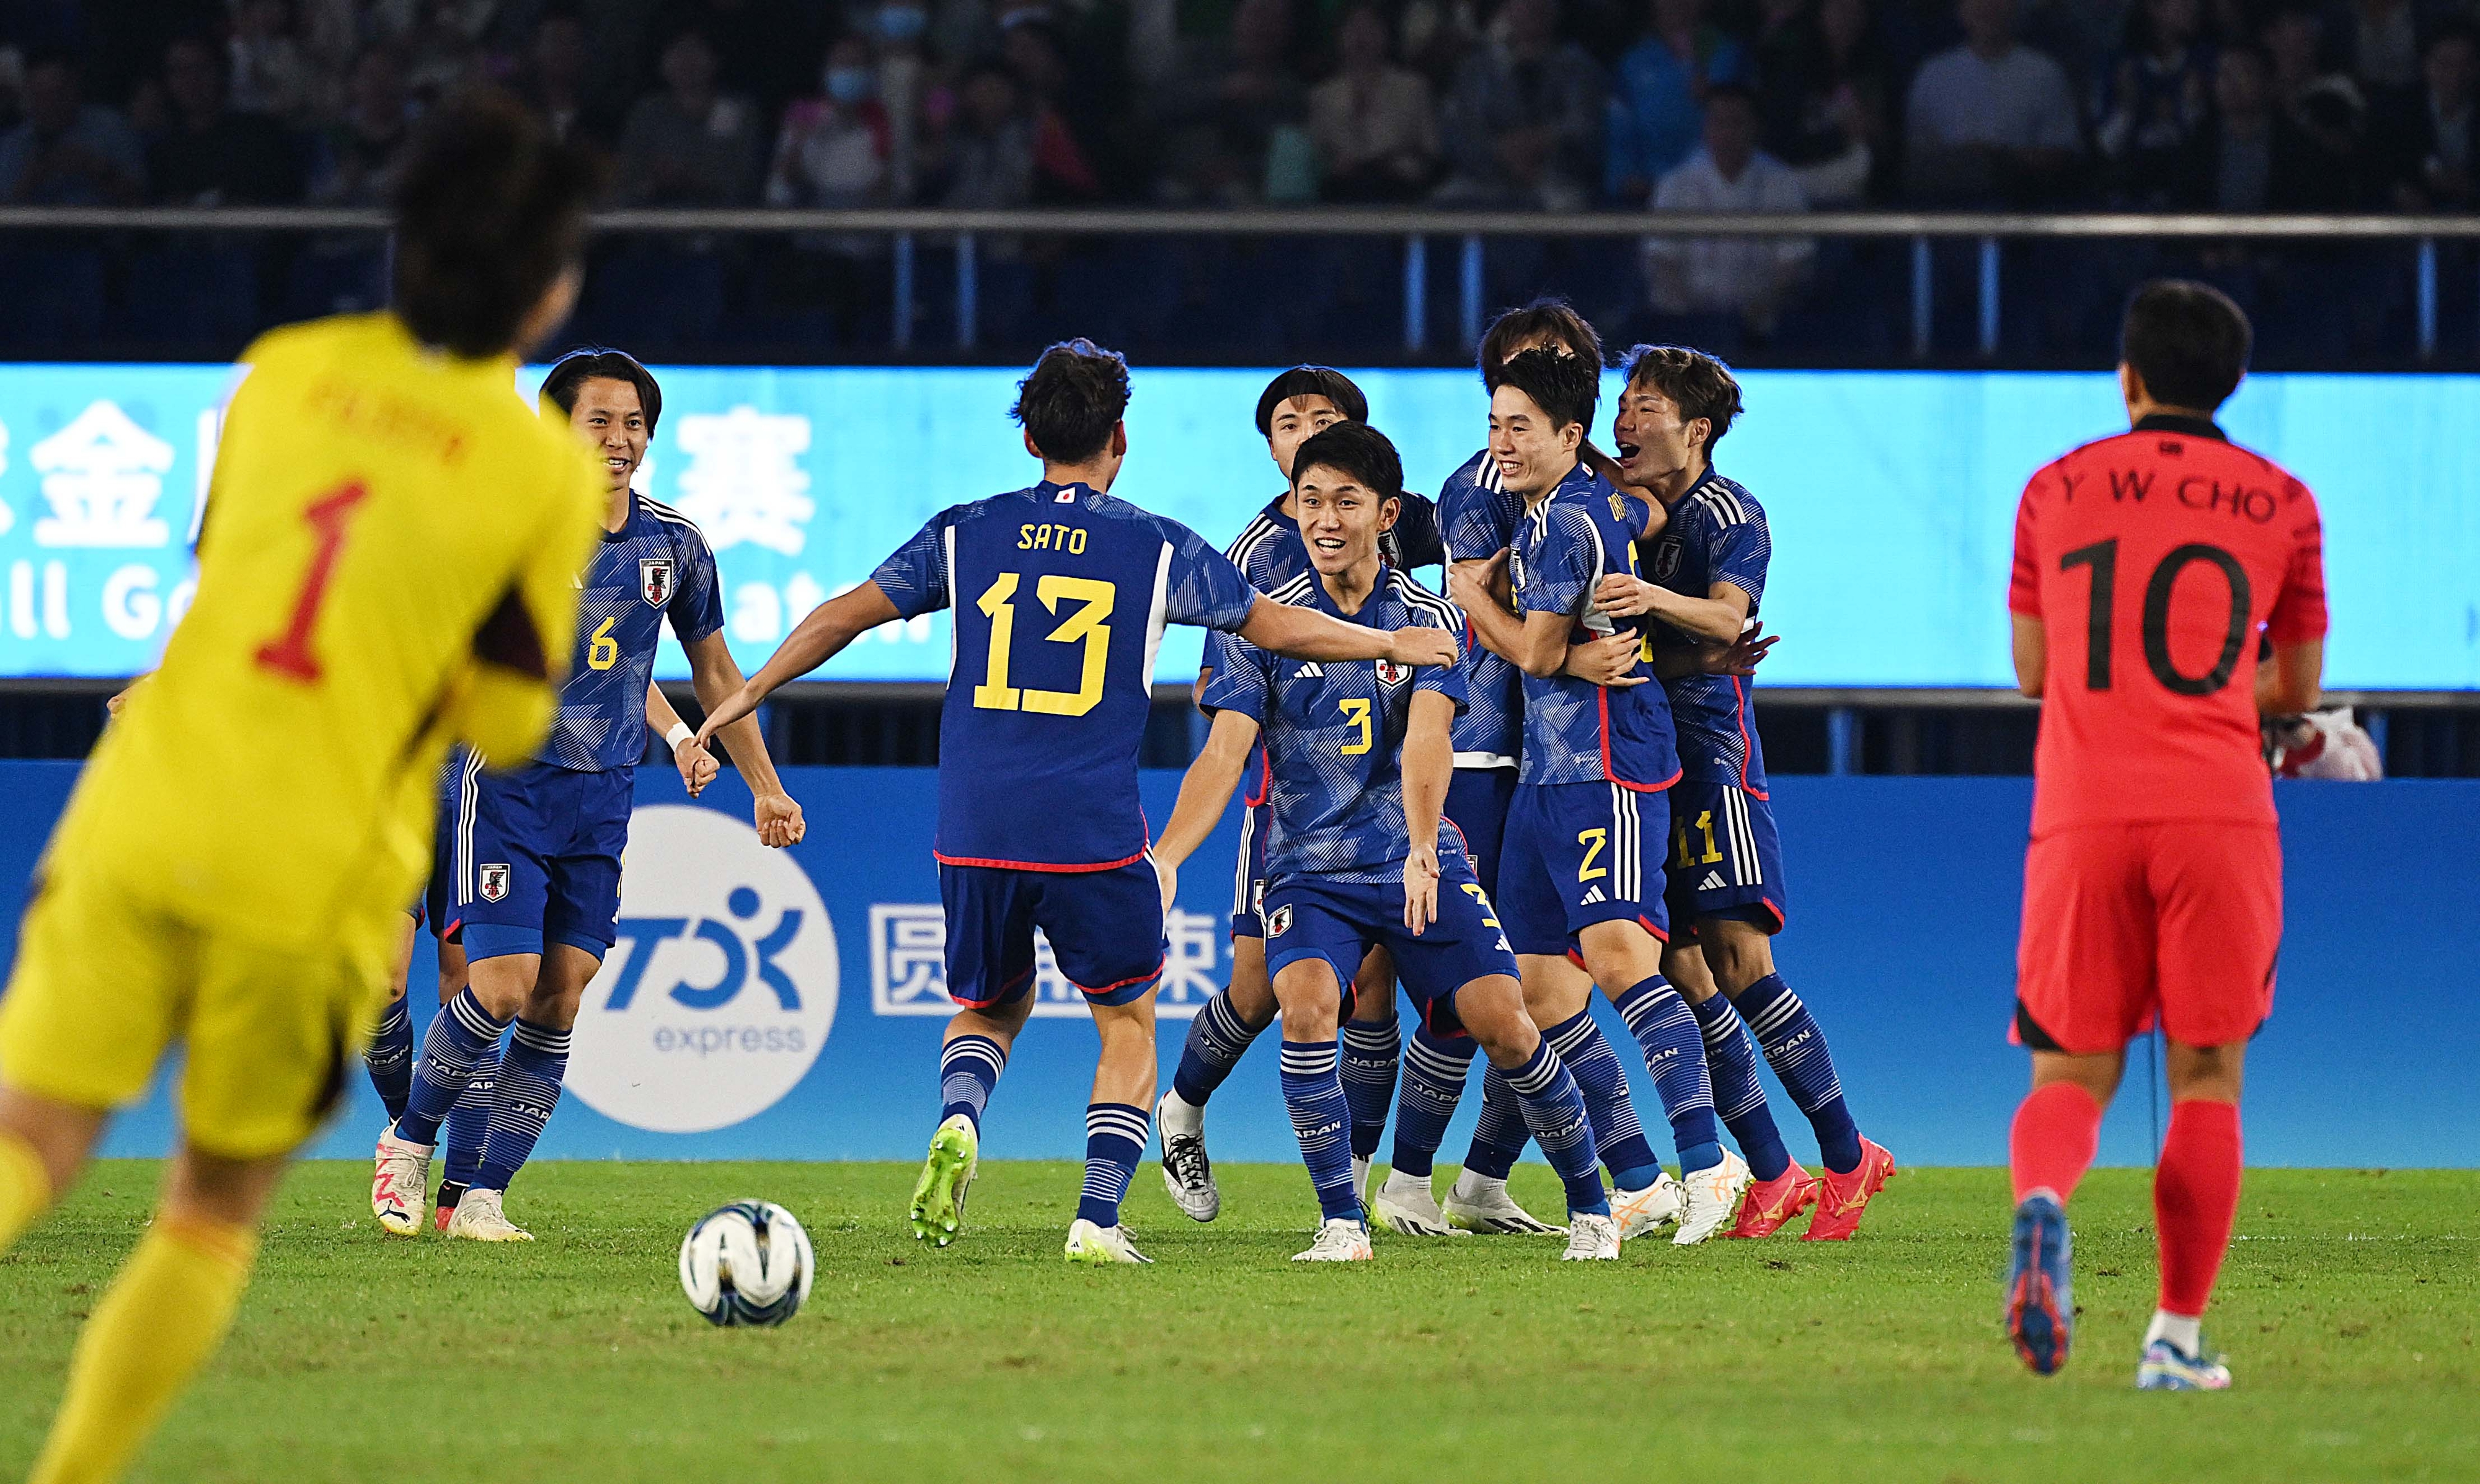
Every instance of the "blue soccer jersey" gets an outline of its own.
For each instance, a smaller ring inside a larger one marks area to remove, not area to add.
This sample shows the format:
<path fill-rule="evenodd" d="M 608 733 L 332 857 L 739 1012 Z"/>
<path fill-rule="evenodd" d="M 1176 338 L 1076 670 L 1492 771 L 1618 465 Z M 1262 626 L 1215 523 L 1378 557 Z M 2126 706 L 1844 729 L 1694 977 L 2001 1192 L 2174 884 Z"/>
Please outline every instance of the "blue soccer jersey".
<path fill-rule="evenodd" d="M 1672 592 L 1697 599 L 1709 598 L 1714 583 L 1728 581 L 1749 595 L 1749 618 L 1754 619 L 1763 597 L 1770 552 L 1770 531 L 1764 508 L 1742 487 L 1709 470 L 1671 509 L 1666 528 L 1654 548 L 1650 579 Z M 1763 794 L 1767 786 L 1761 748 L 1751 712 L 1750 679 L 1699 673 L 1666 682 L 1684 777 L 1701 781 L 1726 782 Z M 1662 639 L 1684 644 L 1690 642 L 1666 625 L 1658 628 Z"/>
<path fill-rule="evenodd" d="M 1513 664 L 1477 644 L 1466 626 L 1468 707 L 1456 724 L 1454 743 L 1459 768 L 1514 768 L 1520 755 L 1522 735 L 1522 674 Z M 1438 513 L 1449 560 L 1485 560 L 1511 547 L 1523 514 L 1522 499 L 1506 490 L 1497 465 L 1485 448 L 1453 473 L 1441 487 Z"/>
<path fill-rule="evenodd" d="M 1230 707 L 1258 721 L 1270 764 L 1272 819 L 1265 874 L 1270 883 L 1305 872 L 1347 882 L 1398 883 L 1408 849 L 1400 760 L 1413 693 L 1435 690 L 1461 706 L 1465 692 L 1461 667 L 1401 667 L 1386 661 L 1311 662 L 1275 655 L 1227 633 L 1211 639 L 1213 670 L 1201 702 L 1209 712 Z M 1393 568 L 1382 568 L 1377 588 L 1356 615 L 1341 615 L 1314 572 L 1304 573 L 1270 597 L 1351 622 L 1386 629 L 1425 626 L 1453 631 L 1461 622 L 1453 606 Z M 1460 847 L 1442 817 L 1438 846 L 1442 855 Z"/>
<path fill-rule="evenodd" d="M 570 672 L 560 694 L 558 716 L 536 759 L 574 771 L 598 772 L 634 766 L 645 750 L 645 700 L 664 620 L 685 645 L 703 639 L 722 628 L 724 618 L 717 568 L 711 550 L 694 525 L 676 511 L 641 495 L 633 497 L 624 527 L 605 533 L 581 579 L 580 616 Z"/>
<path fill-rule="evenodd" d="M 1185 526 L 1080 484 L 1044 484 L 943 510 L 877 569 L 872 579 L 904 618 L 953 607 L 951 669 L 942 718 L 939 817 L 934 854 L 946 865 L 1077 871 L 1108 870 L 1142 858 L 1150 841 L 1138 796 L 1136 757 L 1151 706 L 1150 679 L 1163 627 L 1172 622 L 1235 630 L 1258 596 L 1233 564 Z"/>
<path fill-rule="evenodd" d="M 1666 690 L 1658 683 L 1612 689 L 1562 674 L 1545 678 L 1524 677 L 1522 784 L 1608 781 L 1642 791 L 1666 788 L 1680 776 Z M 1625 629 L 1646 633 L 1646 619 L 1615 620 L 1595 609 L 1595 590 L 1603 576 L 1636 573 L 1634 541 L 1642 525 L 1643 507 L 1580 463 L 1553 492 L 1529 507 L 1511 550 L 1511 571 L 1518 613 L 1556 612 L 1571 619 L 1571 640 L 1589 640 Z"/>

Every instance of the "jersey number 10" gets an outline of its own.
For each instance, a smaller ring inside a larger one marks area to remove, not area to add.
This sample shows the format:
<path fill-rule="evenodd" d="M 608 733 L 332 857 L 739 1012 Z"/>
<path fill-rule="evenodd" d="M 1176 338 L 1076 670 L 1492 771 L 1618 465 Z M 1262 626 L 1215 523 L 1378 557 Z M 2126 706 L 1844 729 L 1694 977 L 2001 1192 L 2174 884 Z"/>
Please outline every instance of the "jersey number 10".
<path fill-rule="evenodd" d="M 1074 693 L 1011 686 L 1009 676 L 1020 573 L 1002 573 L 978 600 L 975 607 L 991 621 L 986 679 L 972 690 L 974 707 L 1077 717 L 1090 713 L 1102 698 L 1111 636 L 1107 622 L 1115 608 L 1115 585 L 1102 579 L 1046 574 L 1038 578 L 1035 594 L 1045 608 L 1056 614 L 1061 600 L 1082 604 L 1046 637 L 1050 642 L 1084 644 L 1079 688 Z"/>
<path fill-rule="evenodd" d="M 2177 695 L 2208 697 L 2223 689 L 2231 680 L 2247 640 L 2253 592 L 2245 570 L 2228 550 L 2208 544 L 2190 543 L 2172 550 L 2156 568 L 2146 585 L 2141 620 L 2142 644 L 2148 670 L 2160 684 Z M 2169 652 L 2168 626 L 2174 587 L 2183 571 L 2196 562 L 2217 567 L 2227 581 L 2230 602 L 2227 633 L 2213 666 L 2199 676 L 2180 674 Z M 2092 571 L 2087 630 L 2086 689 L 2105 692 L 2112 687 L 2112 652 L 2118 541 L 2113 538 L 2065 553 L 2059 566 L 2062 574 L 2083 565 Z"/>

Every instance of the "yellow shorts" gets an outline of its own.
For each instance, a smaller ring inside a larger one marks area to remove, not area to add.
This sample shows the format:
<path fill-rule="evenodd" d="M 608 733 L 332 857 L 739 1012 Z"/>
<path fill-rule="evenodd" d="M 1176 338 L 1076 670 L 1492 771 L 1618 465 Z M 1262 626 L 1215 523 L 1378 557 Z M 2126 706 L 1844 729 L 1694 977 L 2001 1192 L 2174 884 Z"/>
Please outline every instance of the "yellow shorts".
<path fill-rule="evenodd" d="M 177 1040 L 187 1047 L 179 1098 L 185 1138 L 198 1149 L 232 1160 L 287 1154 L 307 1140 L 339 1100 L 348 1064 L 367 1040 L 386 993 L 384 952 L 369 934 L 342 934 L 313 949 L 278 948 L 182 919 L 105 876 L 58 859 L 22 918 L 15 968 L 0 1004 L 0 1084 L 95 1111 L 116 1109 L 142 1097 L 166 1051 Z"/>

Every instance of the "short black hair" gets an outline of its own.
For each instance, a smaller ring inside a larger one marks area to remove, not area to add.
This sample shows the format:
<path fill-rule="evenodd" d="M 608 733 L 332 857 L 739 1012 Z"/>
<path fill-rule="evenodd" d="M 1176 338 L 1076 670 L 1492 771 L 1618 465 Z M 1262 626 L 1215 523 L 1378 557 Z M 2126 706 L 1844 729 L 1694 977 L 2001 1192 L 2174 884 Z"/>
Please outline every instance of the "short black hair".
<path fill-rule="evenodd" d="M 1552 419 L 1554 430 L 1574 422 L 1589 427 L 1598 402 L 1601 367 L 1578 357 L 1540 345 L 1524 350 L 1508 359 L 1500 369 L 1499 385 L 1519 389 Z"/>
<path fill-rule="evenodd" d="M 1711 425 L 1703 449 L 1708 457 L 1743 410 L 1742 391 L 1729 367 L 1718 358 L 1691 347 L 1663 345 L 1637 345 L 1628 352 L 1625 363 L 1626 385 L 1648 387 L 1675 404 L 1683 423 L 1704 417 Z"/>
<path fill-rule="evenodd" d="M 1403 494 L 1403 466 L 1397 449 L 1383 433 L 1363 422 L 1346 422 L 1333 424 L 1304 441 L 1295 456 L 1291 475 L 1294 486 L 1310 468 L 1325 467 L 1342 473 L 1382 499 L 1400 499 Z"/>
<path fill-rule="evenodd" d="M 600 185 L 599 170 L 590 155 L 555 140 L 543 122 L 504 90 L 483 88 L 464 94 L 437 110 L 420 129 L 396 189 L 392 287 L 395 309 L 418 340 L 466 358 L 501 355 L 513 348 L 526 318 L 581 255 L 588 205 Z"/>
<path fill-rule="evenodd" d="M 1046 461 L 1077 465 L 1102 451 L 1124 417 L 1131 393 L 1125 358 L 1080 337 L 1049 345 L 1019 386 L 1020 396 L 1011 413 Z"/>
<path fill-rule="evenodd" d="M 1271 424 L 1276 411 L 1284 401 L 1303 397 L 1318 397 L 1330 400 L 1349 422 L 1366 422 L 1367 397 L 1344 372 L 1323 366 L 1303 363 L 1279 373 L 1264 390 L 1256 405 L 1255 425 L 1262 436 L 1271 437 Z"/>
<path fill-rule="evenodd" d="M 609 379 L 631 383 L 637 389 L 649 434 L 657 427 L 663 398 L 657 379 L 643 364 L 624 351 L 607 347 L 583 347 L 566 353 L 552 366 L 542 385 L 541 396 L 555 403 L 564 414 L 573 412 L 582 383 L 590 379 Z"/>
<path fill-rule="evenodd" d="M 1499 368 L 1508 360 L 1512 346 L 1544 338 L 1563 345 L 1598 371 L 1604 358 L 1600 337 L 1592 325 L 1563 297 L 1547 296 L 1501 313 L 1485 329 L 1479 346 L 1478 365 L 1485 389 L 1494 391 L 1499 383 Z"/>
<path fill-rule="evenodd" d="M 2252 328 L 2243 311 L 2224 293 L 2208 285 L 2190 280 L 2157 279 L 2139 286 L 2129 303 L 2122 333 L 2121 361 L 2136 372 L 2149 396 L 2159 403 L 2209 412 L 2219 407 L 2237 388 L 2247 370 L 2252 347 Z"/>

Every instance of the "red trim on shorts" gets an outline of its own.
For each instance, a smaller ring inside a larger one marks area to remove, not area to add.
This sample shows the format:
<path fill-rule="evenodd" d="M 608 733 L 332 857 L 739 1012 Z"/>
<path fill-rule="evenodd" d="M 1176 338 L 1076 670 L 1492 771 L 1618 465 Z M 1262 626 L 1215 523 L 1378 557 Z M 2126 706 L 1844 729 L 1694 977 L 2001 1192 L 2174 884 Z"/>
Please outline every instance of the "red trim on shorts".
<path fill-rule="evenodd" d="M 1606 781 L 1632 791 L 1649 793 L 1665 791 L 1680 780 L 1685 769 L 1675 768 L 1674 773 L 1661 782 L 1649 784 L 1627 780 L 1616 776 L 1612 757 L 1608 689 L 1597 687 L 1598 695 L 1601 761 L 1604 768 Z"/>
<path fill-rule="evenodd" d="M 1088 996 L 1106 995 L 1139 983 L 1159 978 L 1167 965 L 1167 956 L 1151 970 L 1106 985 L 1091 987 L 1075 984 L 1072 980 L 1069 981 L 1079 992 Z"/>
<path fill-rule="evenodd" d="M 1021 870 L 1056 874 L 1087 874 L 1124 868 L 1147 857 L 1149 848 L 1118 860 L 1092 864 L 1071 864 L 1029 862 L 992 858 L 951 857 L 934 850 L 934 858 L 943 865 Z"/>
<path fill-rule="evenodd" d="M 1770 899 L 1761 897 L 1760 902 L 1775 918 L 1778 932 L 1787 927 L 1787 911 Z"/>
<path fill-rule="evenodd" d="M 1640 916 L 1636 920 L 1640 925 L 1659 941 L 1666 945 L 1670 941 L 1668 933 L 1653 924 L 1649 919 Z"/>
<path fill-rule="evenodd" d="M 1016 997 L 1020 987 L 1029 984 L 1035 973 L 1036 966 L 1030 964 L 1018 975 L 1005 982 L 999 988 L 998 993 L 990 999 L 975 1001 L 951 992 L 951 1000 L 966 1008 L 979 1010 L 1009 1002 Z"/>
<path fill-rule="evenodd" d="M 1734 675 L 1732 679 L 1738 703 L 1736 714 L 1737 725 L 1743 745 L 1743 760 L 1740 772 L 1739 787 L 1744 792 L 1762 801 L 1770 801 L 1767 791 L 1756 788 L 1748 782 L 1748 771 L 1755 748 L 1748 725 L 1749 691 L 1742 677 Z"/>

